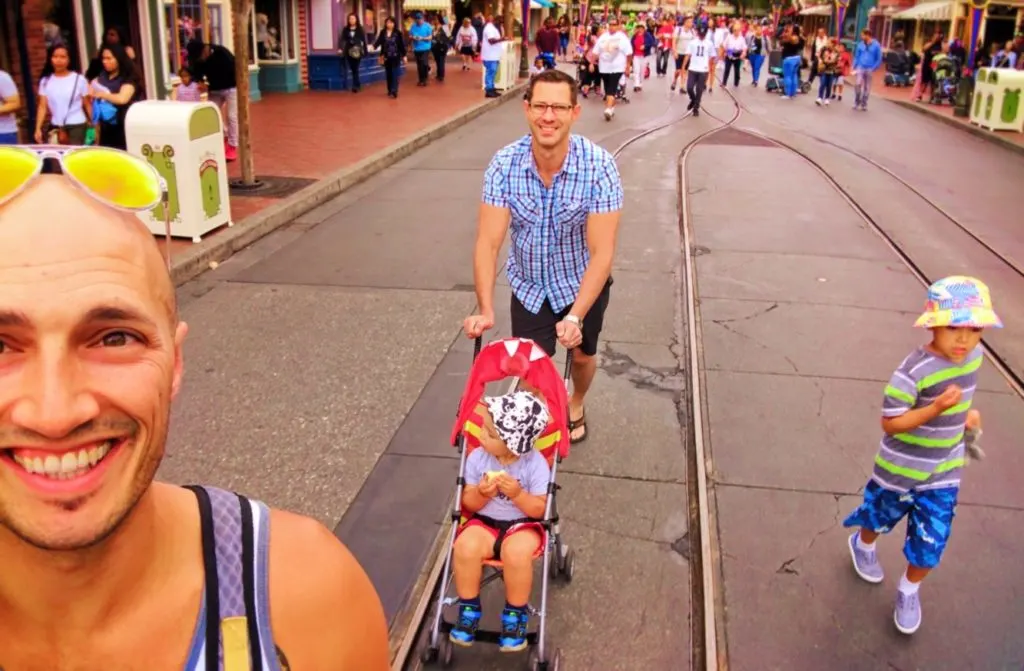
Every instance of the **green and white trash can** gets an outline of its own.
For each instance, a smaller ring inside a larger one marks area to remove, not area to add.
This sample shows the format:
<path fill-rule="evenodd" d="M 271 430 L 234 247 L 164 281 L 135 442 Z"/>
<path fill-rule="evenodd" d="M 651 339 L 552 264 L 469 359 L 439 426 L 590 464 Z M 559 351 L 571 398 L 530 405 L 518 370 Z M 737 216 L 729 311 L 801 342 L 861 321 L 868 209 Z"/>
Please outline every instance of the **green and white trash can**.
<path fill-rule="evenodd" d="M 128 152 L 152 164 L 167 183 L 171 236 L 187 237 L 198 243 L 203 235 L 226 224 L 232 225 L 222 120 L 219 108 L 210 102 L 142 101 L 132 105 L 127 112 L 125 126 Z M 165 216 L 162 204 L 152 210 L 138 215 L 154 234 L 163 236 L 165 229 Z"/>
<path fill-rule="evenodd" d="M 1024 90 L 1024 71 L 1020 71 L 998 68 L 982 68 L 978 70 L 969 118 L 972 123 L 990 130 L 1009 130 L 1024 133 L 1024 107 L 1021 100 L 1021 95 Z"/>

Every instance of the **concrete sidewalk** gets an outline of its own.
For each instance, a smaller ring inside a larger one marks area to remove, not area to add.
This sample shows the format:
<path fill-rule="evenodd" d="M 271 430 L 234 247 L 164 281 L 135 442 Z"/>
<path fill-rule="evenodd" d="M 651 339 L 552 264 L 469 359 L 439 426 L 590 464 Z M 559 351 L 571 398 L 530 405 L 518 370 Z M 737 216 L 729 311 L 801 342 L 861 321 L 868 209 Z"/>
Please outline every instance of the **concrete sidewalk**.
<path fill-rule="evenodd" d="M 872 95 L 876 95 L 917 113 L 983 139 L 1011 151 L 1024 155 L 1024 134 L 1012 131 L 991 131 L 970 123 L 969 118 L 954 116 L 953 106 L 948 104 L 934 105 L 923 102 L 915 102 L 912 98 L 912 87 L 884 87 L 880 77 L 876 77 L 872 87 Z"/>
<path fill-rule="evenodd" d="M 1018 669 L 1024 659 L 1024 647 L 1016 629 L 1024 608 L 1013 587 L 1024 580 L 1020 557 L 1024 541 L 1015 531 L 1024 521 L 1024 497 L 1018 484 L 1024 473 L 1024 457 L 1011 449 L 1024 427 L 1024 404 L 987 365 L 975 403 L 985 417 L 989 460 L 968 467 L 952 539 L 943 564 L 922 586 L 924 624 L 911 639 L 897 633 L 891 620 L 896 584 L 905 563 L 901 551 L 904 525 L 878 543 L 888 578 L 875 587 L 854 576 L 841 520 L 856 506 L 880 439 L 878 421 L 882 389 L 898 362 L 925 336 L 911 327 L 925 292 L 882 242 L 812 168 L 790 153 L 737 134 L 723 133 L 695 150 L 687 168 L 696 244 L 707 250 L 697 261 L 714 483 L 720 536 L 730 668 L 739 670 L 796 669 Z M 1016 303 L 1014 297 L 996 294 L 1007 312 Z M 931 263 L 942 264 L 941 250 L 932 249 Z M 766 215 L 766 202 L 786 204 Z M 852 171 L 843 177 L 844 184 L 857 181 Z"/>

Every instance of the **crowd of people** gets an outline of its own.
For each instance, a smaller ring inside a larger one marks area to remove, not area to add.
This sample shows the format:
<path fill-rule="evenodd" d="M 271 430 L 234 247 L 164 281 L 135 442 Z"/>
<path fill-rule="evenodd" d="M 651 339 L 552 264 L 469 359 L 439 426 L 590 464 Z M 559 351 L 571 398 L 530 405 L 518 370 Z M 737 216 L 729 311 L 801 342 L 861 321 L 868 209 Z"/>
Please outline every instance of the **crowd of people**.
<path fill-rule="evenodd" d="M 37 101 L 31 138 L 38 144 L 73 146 L 94 145 L 123 150 L 127 148 L 125 125 L 129 107 L 146 97 L 145 86 L 135 53 L 122 28 L 113 25 L 106 32 L 100 46 L 83 73 L 73 68 L 71 47 L 59 40 L 48 47 L 43 67 L 36 85 Z M 234 56 L 227 48 L 193 39 L 187 46 L 187 62 L 179 71 L 171 96 L 172 100 L 193 101 L 208 99 L 221 107 L 226 123 L 225 150 L 226 159 L 231 162 L 237 158 L 238 132 L 237 95 Z M 16 114 L 23 106 L 11 76 L 0 72 L 0 144 L 16 144 L 18 140 Z"/>
<path fill-rule="evenodd" d="M 693 14 L 668 14 L 658 17 L 651 15 L 625 21 L 617 14 L 595 15 L 587 28 L 581 28 L 578 22 L 568 30 L 576 46 L 571 50 L 560 50 L 567 22 L 548 20 L 536 35 L 538 55 L 533 72 L 554 66 L 556 58 L 577 63 L 580 92 L 584 98 L 596 93 L 605 97 L 605 119 L 614 119 L 616 102 L 624 98 L 630 82 L 634 93 L 643 91 L 645 81 L 652 76 L 668 78 L 670 63 L 675 63 L 669 88 L 689 95 L 691 109 L 697 117 L 704 92 L 711 94 L 716 86 L 740 86 L 743 73 L 749 73 L 750 86 L 759 87 L 765 62 L 773 51 L 778 52 L 781 80 L 770 82 L 789 100 L 818 81 L 816 104 L 823 107 L 842 97 L 845 78 L 854 75 L 856 83 L 854 109 L 866 110 L 873 73 L 883 64 L 882 47 L 866 29 L 852 51 L 822 28 L 810 42 L 804 37 L 801 25 L 785 21 L 774 28 L 768 20 L 753 21 L 742 18 L 719 18 L 700 12 Z M 800 72 L 809 67 L 810 77 L 802 83 Z"/>

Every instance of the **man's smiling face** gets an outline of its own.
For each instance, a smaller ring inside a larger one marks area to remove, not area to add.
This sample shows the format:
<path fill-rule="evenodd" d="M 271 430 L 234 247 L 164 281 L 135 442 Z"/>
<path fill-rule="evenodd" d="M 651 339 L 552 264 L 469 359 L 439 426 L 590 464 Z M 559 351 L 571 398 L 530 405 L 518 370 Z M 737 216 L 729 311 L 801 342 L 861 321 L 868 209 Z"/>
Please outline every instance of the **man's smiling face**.
<path fill-rule="evenodd" d="M 134 215 L 116 211 L 94 200 L 60 176 L 43 176 L 0 210 L 0 541 L 10 534 L 43 549 L 70 550 L 88 547 L 106 538 L 126 518 L 151 483 L 164 452 L 171 402 L 179 387 L 182 370 L 181 346 L 188 328 L 176 318 L 173 288 L 153 239 Z"/>

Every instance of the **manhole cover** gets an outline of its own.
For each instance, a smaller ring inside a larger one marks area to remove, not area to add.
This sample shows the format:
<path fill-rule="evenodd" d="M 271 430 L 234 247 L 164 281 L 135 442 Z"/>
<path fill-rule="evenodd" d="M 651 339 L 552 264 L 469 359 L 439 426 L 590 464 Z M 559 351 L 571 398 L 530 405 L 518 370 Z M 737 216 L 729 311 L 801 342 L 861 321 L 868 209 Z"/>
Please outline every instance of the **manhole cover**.
<path fill-rule="evenodd" d="M 734 128 L 727 128 L 712 135 L 702 142 L 705 144 L 774 147 L 772 143 L 755 135 L 750 134 Z"/>
<path fill-rule="evenodd" d="M 263 185 L 255 188 L 230 188 L 231 196 L 240 197 L 284 198 L 317 181 L 316 179 L 278 176 L 257 175 L 257 179 Z"/>

